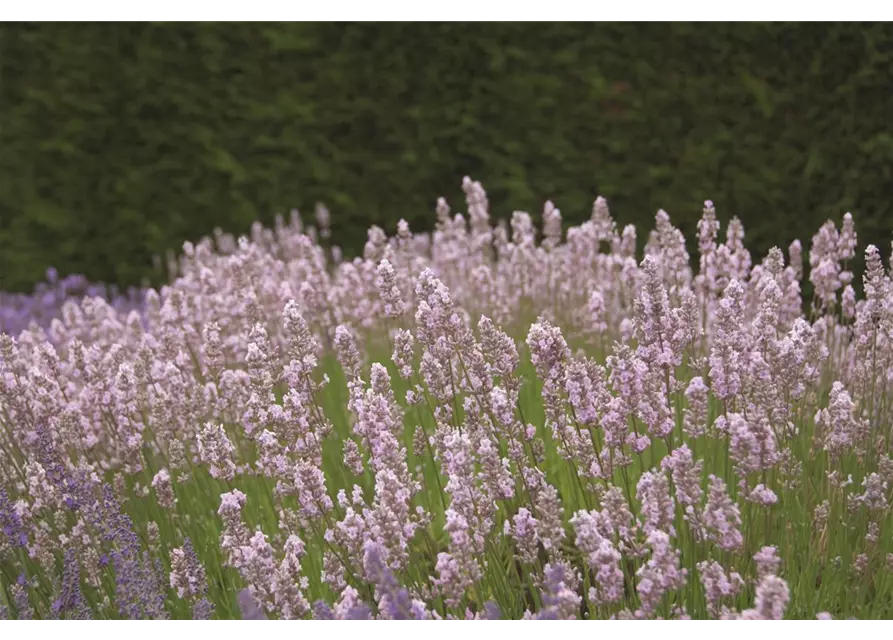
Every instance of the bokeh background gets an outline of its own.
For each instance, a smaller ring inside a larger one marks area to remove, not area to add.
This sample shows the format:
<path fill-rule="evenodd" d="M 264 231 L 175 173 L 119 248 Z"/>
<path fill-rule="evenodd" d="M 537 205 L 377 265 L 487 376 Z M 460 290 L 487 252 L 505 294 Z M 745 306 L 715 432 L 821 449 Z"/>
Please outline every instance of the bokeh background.
<path fill-rule="evenodd" d="M 569 223 L 588 218 L 596 194 L 606 195 L 617 220 L 650 230 L 656 210 L 664 207 L 691 240 L 705 198 L 713 199 L 723 222 L 736 214 L 744 220 L 749 248 L 760 253 L 798 237 L 806 243 L 823 221 L 853 211 L 861 239 L 876 242 L 888 253 L 893 217 L 893 24 L 298 24 L 0 24 L 0 290 L 30 291 L 52 265 L 62 274 L 82 273 L 90 280 L 125 286 L 160 277 L 152 258 L 220 228 L 237 233 L 295 207 L 312 216 L 315 202 L 324 202 L 332 213 L 333 235 L 349 255 L 360 250 L 370 223 L 391 231 L 402 216 L 417 230 L 431 229 L 438 195 L 462 212 L 461 177 L 468 174 L 485 184 L 495 218 L 522 209 L 538 215 L 546 198 L 554 201 Z"/>

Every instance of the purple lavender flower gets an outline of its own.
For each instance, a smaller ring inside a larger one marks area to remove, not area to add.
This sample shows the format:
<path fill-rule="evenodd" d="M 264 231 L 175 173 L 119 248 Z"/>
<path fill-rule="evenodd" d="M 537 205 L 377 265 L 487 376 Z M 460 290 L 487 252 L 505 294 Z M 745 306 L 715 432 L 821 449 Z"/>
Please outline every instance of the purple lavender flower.
<path fill-rule="evenodd" d="M 484 612 L 483 617 L 488 620 L 502 620 L 502 613 L 499 607 L 495 602 L 491 601 L 487 601 L 484 606 Z"/>
<path fill-rule="evenodd" d="M 335 618 L 334 613 L 329 605 L 322 600 L 318 600 L 313 607 L 313 619 L 318 620 L 334 620 Z M 246 590 L 240 593 L 240 605 L 242 613 L 242 619 L 265 619 L 265 615 L 263 618 L 246 617 L 246 609 L 242 605 L 242 594 L 246 594 L 250 597 Z M 256 609 L 260 612 L 259 608 Z"/>
<path fill-rule="evenodd" d="M 21 573 L 16 582 L 12 587 L 13 600 L 17 613 L 17 619 L 22 620 L 28 620 L 33 619 L 34 613 L 29 594 L 29 587 L 28 582 L 24 573 Z"/>
<path fill-rule="evenodd" d="M 0 291 L 0 332 L 16 336 L 33 325 L 46 329 L 50 327 L 52 321 L 62 316 L 63 306 L 67 301 L 92 297 L 104 299 L 119 314 L 123 316 L 132 311 L 142 311 L 145 292 L 134 288 L 121 292 L 116 287 L 90 283 L 83 275 L 73 274 L 60 279 L 55 268 L 51 267 L 46 271 L 46 282 L 38 283 L 31 294 L 15 294 Z"/>
<path fill-rule="evenodd" d="M 348 610 L 341 619 L 346 620 L 355 620 L 359 621 L 371 619 L 371 611 L 369 607 L 363 603 L 362 603 Z"/>
<path fill-rule="evenodd" d="M 111 485 L 104 485 L 102 489 L 102 499 L 99 505 L 99 516 L 107 539 L 114 544 L 110 554 L 111 563 L 115 570 L 116 590 L 116 600 L 121 615 L 128 619 L 165 619 L 169 616 L 165 610 L 165 582 L 161 565 L 157 558 L 153 561 L 146 552 L 141 552 L 139 539 L 134 531 L 130 517 L 121 511 Z"/>
<path fill-rule="evenodd" d="M 384 557 L 384 550 L 381 545 L 370 540 L 364 546 L 364 570 L 369 580 L 375 588 L 380 613 L 384 618 L 396 620 L 415 619 L 420 619 L 425 616 L 424 607 L 419 608 L 405 588 L 400 587 L 395 577 L 388 567 Z"/>
<path fill-rule="evenodd" d="M 579 614 L 579 609 L 582 599 L 576 592 L 579 581 L 579 577 L 570 566 L 563 563 L 548 564 L 544 569 L 545 579 L 542 595 L 543 609 L 537 617 L 542 620 L 567 619 L 576 619 Z"/>
<path fill-rule="evenodd" d="M 193 602 L 193 619 L 210 619 L 214 611 L 214 606 L 207 598 L 208 586 L 205 571 L 198 558 L 193 547 L 191 540 L 187 537 L 184 541 L 183 547 L 171 550 L 171 562 L 170 587 L 176 589 L 180 598 L 186 598 Z"/>
<path fill-rule="evenodd" d="M 73 549 L 69 549 L 65 551 L 63 564 L 64 570 L 60 593 L 51 606 L 51 614 L 54 619 L 79 619 L 83 620 L 92 618 L 92 613 L 81 591 L 80 582 L 80 568 Z"/>
<path fill-rule="evenodd" d="M 205 597 L 201 597 L 193 606 L 193 620 L 210 620 L 212 617 L 216 606 Z"/>
<path fill-rule="evenodd" d="M 245 620 L 266 620 L 267 617 L 262 608 L 251 593 L 249 589 L 244 589 L 238 593 L 238 602 L 242 619 Z"/>
<path fill-rule="evenodd" d="M 28 544 L 28 536 L 24 525 L 19 514 L 16 512 L 15 507 L 11 502 L 5 489 L 0 489 L 0 529 L 14 546 L 23 547 Z"/>

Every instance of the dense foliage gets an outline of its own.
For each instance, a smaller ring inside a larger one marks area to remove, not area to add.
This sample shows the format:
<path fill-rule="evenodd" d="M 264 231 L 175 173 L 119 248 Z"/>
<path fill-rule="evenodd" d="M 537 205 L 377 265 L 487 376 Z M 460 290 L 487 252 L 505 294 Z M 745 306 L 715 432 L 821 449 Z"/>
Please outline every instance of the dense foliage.
<path fill-rule="evenodd" d="M 867 238 L 890 232 L 893 210 L 887 188 L 893 178 L 893 137 L 888 126 L 893 107 L 893 26 L 886 24 L 267 24 L 2 24 L 0 36 L 0 290 L 29 291 L 48 266 L 110 284 L 135 285 L 153 271 L 152 257 L 221 228 L 243 234 L 255 218 L 271 224 L 273 213 L 297 207 L 308 214 L 319 200 L 332 210 L 334 234 L 350 256 L 360 250 L 370 223 L 390 230 L 403 217 L 417 230 L 430 229 L 431 194 L 459 197 L 453 177 L 470 173 L 485 181 L 503 217 L 553 199 L 571 223 L 584 221 L 595 193 L 608 195 L 619 218 L 644 226 L 662 205 L 686 234 L 693 234 L 702 200 L 712 197 L 722 213 L 749 220 L 749 245 L 762 255 L 774 244 L 806 237 L 828 217 L 853 210 Z"/>

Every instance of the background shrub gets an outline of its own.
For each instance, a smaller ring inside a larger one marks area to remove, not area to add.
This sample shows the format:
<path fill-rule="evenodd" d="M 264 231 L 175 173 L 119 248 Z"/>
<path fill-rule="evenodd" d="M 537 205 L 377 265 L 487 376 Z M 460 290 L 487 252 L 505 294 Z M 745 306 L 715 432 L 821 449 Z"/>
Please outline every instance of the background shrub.
<path fill-rule="evenodd" d="M 320 199 L 332 210 L 333 232 L 349 253 L 360 249 L 369 223 L 392 229 L 402 216 L 416 229 L 431 228 L 436 193 L 464 211 L 458 179 L 467 173 L 486 184 L 492 201 L 537 213 L 552 198 L 570 223 L 586 219 L 596 193 L 608 197 L 617 220 L 648 229 L 659 206 L 691 238 L 704 198 L 713 198 L 723 221 L 736 214 L 747 222 L 748 244 L 757 254 L 798 237 L 806 242 L 824 219 L 852 210 L 867 241 L 893 229 L 889 184 L 893 175 L 893 92 L 893 26 L 886 24 L 187 24 L 2 24 L 0 34 L 0 289 L 29 290 L 49 266 L 119 285 L 135 284 L 152 273 L 152 257 L 219 227 L 241 233 L 257 218 L 268 222 L 276 212 L 298 207 L 309 214 Z"/>

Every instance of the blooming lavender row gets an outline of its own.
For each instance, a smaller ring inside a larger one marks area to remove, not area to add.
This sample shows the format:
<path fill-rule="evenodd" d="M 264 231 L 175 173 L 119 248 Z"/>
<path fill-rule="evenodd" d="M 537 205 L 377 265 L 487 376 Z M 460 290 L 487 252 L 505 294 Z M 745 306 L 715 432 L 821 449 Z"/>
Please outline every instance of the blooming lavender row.
<path fill-rule="evenodd" d="M 494 226 L 483 186 L 465 179 L 467 214 L 456 214 L 440 199 L 435 233 L 415 236 L 403 221 L 392 237 L 373 226 L 362 257 L 347 262 L 316 240 L 327 229 L 325 210 L 317 211 L 322 233 L 305 228 L 297 216 L 237 240 L 222 234 L 185 247 L 172 284 L 146 293 L 144 310 L 122 313 L 100 297 L 66 302 L 58 319 L 0 339 L 0 606 L 7 617 L 461 619 L 887 617 L 893 614 L 890 439 L 893 409 L 893 290 L 877 247 L 865 248 L 864 298 L 856 295 L 849 266 L 858 247 L 853 218 L 825 224 L 812 239 L 807 273 L 799 241 L 754 263 L 739 220 L 730 221 L 723 242 L 714 206 L 707 201 L 698 228 L 699 267 L 693 270 L 684 237 L 661 210 L 639 261 L 635 228 L 617 229 L 604 198 L 596 199 L 589 222 L 564 230 L 559 209 L 547 202 L 540 231 L 523 211 Z M 800 296 L 805 278 L 816 293 L 810 302 Z"/>
<path fill-rule="evenodd" d="M 62 307 L 66 301 L 73 298 L 96 297 L 105 299 L 121 315 L 140 308 L 142 293 L 136 290 L 130 290 L 125 294 L 120 294 L 116 288 L 88 282 L 84 276 L 75 274 L 60 279 L 56 270 L 52 268 L 47 271 L 46 282 L 38 284 L 32 294 L 16 294 L 0 291 L 0 332 L 17 335 L 34 324 L 47 329 L 52 320 L 60 317 Z"/>

